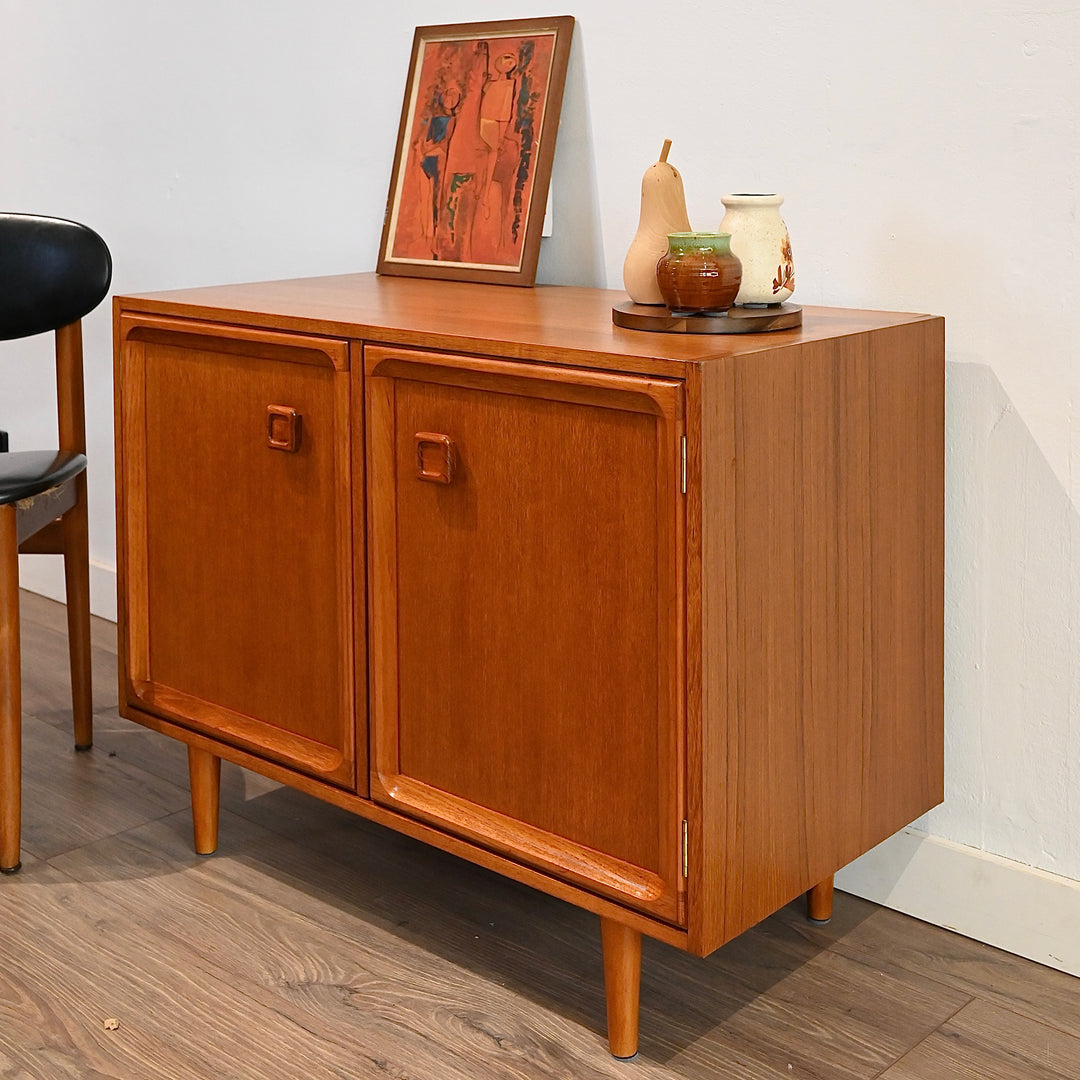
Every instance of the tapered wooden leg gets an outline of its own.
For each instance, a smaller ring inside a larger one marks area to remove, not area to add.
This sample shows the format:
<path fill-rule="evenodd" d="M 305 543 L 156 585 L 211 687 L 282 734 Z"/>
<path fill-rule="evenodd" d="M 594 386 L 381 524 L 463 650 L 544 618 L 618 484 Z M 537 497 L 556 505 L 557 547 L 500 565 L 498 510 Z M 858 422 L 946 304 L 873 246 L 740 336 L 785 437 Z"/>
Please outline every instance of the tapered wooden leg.
<path fill-rule="evenodd" d="M 93 740 L 89 576 L 88 531 L 86 492 L 86 478 L 84 473 L 75 480 L 78 493 L 76 504 L 63 516 L 61 528 L 63 536 L 67 615 L 75 746 L 76 750 L 90 750 Z"/>
<path fill-rule="evenodd" d="M 638 1045 L 641 957 L 641 934 L 619 922 L 601 917 L 601 927 L 609 1048 L 615 1057 L 625 1059 L 633 1057 L 637 1053 Z"/>
<path fill-rule="evenodd" d="M 20 868 L 21 814 L 21 689 L 17 535 L 15 506 L 11 504 L 0 505 L 0 872 L 13 873 Z"/>
<path fill-rule="evenodd" d="M 830 876 L 806 892 L 808 917 L 810 921 L 821 923 L 827 923 L 831 920 L 833 907 L 834 879 Z"/>
<path fill-rule="evenodd" d="M 193 818 L 195 851 L 201 855 L 214 854 L 218 845 L 218 830 L 220 783 L 220 757 L 189 745 L 188 750 L 190 786 Z"/>

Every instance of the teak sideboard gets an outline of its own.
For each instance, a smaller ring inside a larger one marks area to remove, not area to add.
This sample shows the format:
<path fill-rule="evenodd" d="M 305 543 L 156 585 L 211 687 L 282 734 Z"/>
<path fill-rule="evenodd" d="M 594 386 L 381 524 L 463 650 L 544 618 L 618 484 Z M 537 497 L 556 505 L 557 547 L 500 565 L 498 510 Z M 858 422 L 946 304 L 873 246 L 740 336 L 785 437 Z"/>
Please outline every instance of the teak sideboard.
<path fill-rule="evenodd" d="M 510 288 L 361 274 L 119 297 L 115 301 L 121 713 L 188 744 L 196 850 L 216 849 L 220 759 L 236 763 L 587 909 L 601 918 L 610 1048 L 620 1058 L 636 1052 L 642 933 L 703 956 L 805 892 L 815 918 L 829 917 L 834 872 L 941 801 L 943 781 L 944 321 L 925 315 L 806 308 L 802 328 L 752 335 L 653 334 L 612 326 L 618 293 L 571 287 Z"/>

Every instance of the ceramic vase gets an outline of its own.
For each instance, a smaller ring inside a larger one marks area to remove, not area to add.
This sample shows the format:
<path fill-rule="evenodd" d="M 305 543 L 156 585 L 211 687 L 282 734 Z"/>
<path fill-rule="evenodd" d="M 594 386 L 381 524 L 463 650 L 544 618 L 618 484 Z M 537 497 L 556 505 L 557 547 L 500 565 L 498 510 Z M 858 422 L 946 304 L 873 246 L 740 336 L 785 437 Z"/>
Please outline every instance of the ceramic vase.
<path fill-rule="evenodd" d="M 722 314 L 732 305 L 738 292 L 741 278 L 741 262 L 731 251 L 729 233 L 676 232 L 668 235 L 668 252 L 657 262 L 656 275 L 659 290 L 669 309 L 676 315 L 707 314 Z"/>
<path fill-rule="evenodd" d="M 624 261 L 623 282 L 628 295 L 635 303 L 660 305 L 664 303 L 657 284 L 656 268 L 658 259 L 668 251 L 668 233 L 690 230 L 681 175 L 667 160 L 672 140 L 665 140 L 659 160 L 647 169 L 642 180 L 639 225 Z"/>
<path fill-rule="evenodd" d="M 742 282 L 735 303 L 740 306 L 755 307 L 778 305 L 790 297 L 794 291 L 795 283 L 790 237 L 780 213 L 783 196 L 775 194 L 730 194 L 722 197 L 725 213 L 719 231 L 731 233 L 731 249 L 742 264 Z"/>

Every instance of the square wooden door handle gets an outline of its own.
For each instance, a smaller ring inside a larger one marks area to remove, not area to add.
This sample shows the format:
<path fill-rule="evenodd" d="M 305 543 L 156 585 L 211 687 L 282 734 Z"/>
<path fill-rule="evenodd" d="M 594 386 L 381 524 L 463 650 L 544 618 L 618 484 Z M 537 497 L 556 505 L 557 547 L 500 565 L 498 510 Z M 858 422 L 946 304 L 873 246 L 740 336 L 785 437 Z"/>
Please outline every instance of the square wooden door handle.
<path fill-rule="evenodd" d="M 300 445 L 302 416 L 294 408 L 270 404 L 267 408 L 267 444 L 270 448 L 290 452 L 297 452 Z"/>
<path fill-rule="evenodd" d="M 450 484 L 453 478 L 456 462 L 454 442 L 445 434 L 426 432 L 416 432 L 415 439 L 418 479 L 445 484 Z"/>

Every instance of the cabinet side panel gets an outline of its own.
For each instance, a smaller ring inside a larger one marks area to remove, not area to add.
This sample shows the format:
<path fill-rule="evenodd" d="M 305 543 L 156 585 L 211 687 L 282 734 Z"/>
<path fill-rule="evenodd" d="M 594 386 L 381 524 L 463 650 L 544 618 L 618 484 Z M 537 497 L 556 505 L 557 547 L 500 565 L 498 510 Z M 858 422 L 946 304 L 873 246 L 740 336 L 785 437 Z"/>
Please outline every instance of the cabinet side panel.
<path fill-rule="evenodd" d="M 942 794 L 943 654 L 943 345 L 940 319 L 738 360 L 734 382 L 737 635 L 732 642 L 738 675 L 732 713 L 708 721 L 726 726 L 729 755 L 727 813 L 730 826 L 722 941 L 765 917 L 940 801 Z"/>
<path fill-rule="evenodd" d="M 687 379 L 688 494 L 687 517 L 687 788 L 689 828 L 688 839 L 688 926 L 692 950 L 705 953 L 724 941 L 726 856 L 734 841 L 734 820 L 728 810 L 727 792 L 736 779 L 735 756 L 728 751 L 729 719 L 737 714 L 731 644 L 736 639 L 735 568 L 735 490 L 734 361 L 725 359 L 694 369 Z"/>
<path fill-rule="evenodd" d="M 737 608 L 736 635 L 728 642 L 735 679 L 733 709 L 726 718 L 728 746 L 727 816 L 730 826 L 725 875 L 724 940 L 767 915 L 791 898 L 805 874 L 807 841 L 804 754 L 807 744 L 798 701 L 800 627 L 796 596 L 796 534 L 799 513 L 796 442 L 796 379 L 800 365 L 808 360 L 808 350 L 787 350 L 737 362 L 734 381 L 736 562 L 735 601 Z"/>
<path fill-rule="evenodd" d="M 843 865 L 944 799 L 944 323 L 938 320 L 899 333 L 875 335 L 871 341 L 871 556 L 873 716 L 866 736 L 869 767 L 865 782 L 867 804 L 861 836 L 840 852 Z"/>

